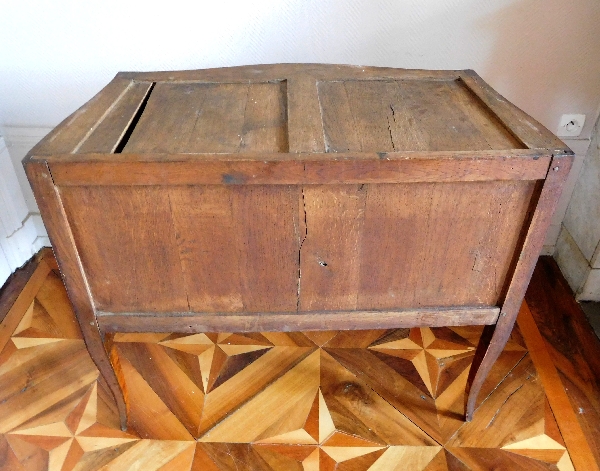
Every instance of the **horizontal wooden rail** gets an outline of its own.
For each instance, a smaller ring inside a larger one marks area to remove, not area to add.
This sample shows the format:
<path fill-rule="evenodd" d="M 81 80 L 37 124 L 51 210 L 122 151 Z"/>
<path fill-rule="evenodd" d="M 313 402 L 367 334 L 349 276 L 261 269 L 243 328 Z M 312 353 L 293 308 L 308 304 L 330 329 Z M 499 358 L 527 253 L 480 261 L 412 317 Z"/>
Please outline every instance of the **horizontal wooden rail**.
<path fill-rule="evenodd" d="M 283 331 L 316 330 L 405 328 L 410 327 L 434 327 L 472 325 L 488 325 L 496 323 L 499 313 L 499 307 L 467 307 L 451 308 L 442 307 L 405 310 L 363 311 L 284 312 L 238 313 L 115 313 L 99 311 L 95 314 L 102 332 L 179 332 L 192 333 L 222 331 L 232 332 Z"/>
<path fill-rule="evenodd" d="M 429 158 L 387 159 L 387 157 L 372 159 L 308 160 L 269 160 L 251 161 L 245 160 L 213 161 L 197 160 L 163 162 L 151 161 L 129 161 L 49 162 L 49 167 L 55 184 L 59 186 L 120 185 L 175 185 L 208 184 L 242 185 L 253 184 L 309 184 L 396 183 L 510 180 L 536 180 L 545 178 L 550 160 L 549 156 L 536 157 L 476 158 L 467 159 Z"/>

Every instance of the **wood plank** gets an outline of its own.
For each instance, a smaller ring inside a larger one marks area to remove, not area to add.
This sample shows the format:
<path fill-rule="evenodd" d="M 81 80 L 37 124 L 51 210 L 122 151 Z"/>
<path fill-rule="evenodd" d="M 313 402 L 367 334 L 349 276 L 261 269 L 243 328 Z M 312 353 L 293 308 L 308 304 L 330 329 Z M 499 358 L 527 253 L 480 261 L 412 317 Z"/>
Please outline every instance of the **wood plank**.
<path fill-rule="evenodd" d="M 517 322 L 544 388 L 547 397 L 572 460 L 577 469 L 593 471 L 600 469 L 588 442 L 580 426 L 557 371 L 545 346 L 545 342 L 535 324 L 527 303 L 523 302 L 519 312 Z"/>
<path fill-rule="evenodd" d="M 227 311 L 241 311 L 244 307 L 240 268 L 240 253 L 242 242 L 234 216 L 232 203 L 234 195 L 231 187 L 219 186 L 179 186 L 169 189 L 168 194 L 171 206 L 178 250 L 181 261 L 181 267 L 191 310 L 212 312 Z"/>
<path fill-rule="evenodd" d="M 545 148 L 570 153 L 569 149 L 540 125 L 494 92 L 472 71 L 426 71 L 383 68 L 310 64 L 276 64 L 272 65 L 251 66 L 193 71 L 137 73 L 121 73 L 95 98 L 62 123 L 34 149 L 30 155 L 47 155 L 58 152 L 71 152 L 74 147 L 69 141 L 80 142 L 100 119 L 105 111 L 112 105 L 132 80 L 152 82 L 162 82 L 183 85 L 190 82 L 205 83 L 224 81 L 232 83 L 236 81 L 239 86 L 247 86 L 248 81 L 282 81 L 289 78 L 310 77 L 312 81 L 351 80 L 369 80 L 374 81 L 391 80 L 416 81 L 431 80 L 451 81 L 461 77 L 463 82 L 496 114 L 505 125 L 514 126 L 513 134 L 526 136 L 529 140 L 526 144 L 533 148 Z M 535 141 L 534 134 L 539 131 L 540 138 Z M 311 146 L 316 142 L 311 138 Z"/>
<path fill-rule="evenodd" d="M 361 143 L 358 135 L 359 131 L 358 126 L 354 119 L 347 90 L 341 85 L 341 82 L 323 82 L 318 84 L 319 101 L 320 101 L 326 152 L 362 152 Z"/>
<path fill-rule="evenodd" d="M 298 255 L 299 240 L 298 187 L 195 186 L 173 188 L 168 191 L 175 227 L 178 249 L 190 308 L 195 311 L 260 311 L 295 310 L 297 301 Z"/>
<path fill-rule="evenodd" d="M 571 290 L 554 259 L 550 257 L 540 257 L 525 297 L 529 308 L 544 339 L 546 348 L 549 353 L 561 379 L 571 404 L 597 462 L 600 462 L 600 341 L 593 331 L 580 306 L 574 298 Z"/>
<path fill-rule="evenodd" d="M 519 229 L 525 220 L 534 187 L 533 182 L 488 182 L 484 183 L 454 183 L 395 185 L 365 185 L 366 201 L 360 260 L 360 282 L 357 305 L 359 309 L 390 309 L 423 306 L 495 305 L 499 300 L 518 240 Z"/>
<path fill-rule="evenodd" d="M 163 152 L 171 153 L 186 152 L 287 152 L 287 145 L 286 81 L 268 83 L 157 83 L 154 88 L 142 115 L 123 150 L 124 153 Z"/>
<path fill-rule="evenodd" d="M 155 85 L 144 110 L 122 151 L 126 153 L 133 152 L 135 148 L 140 152 L 185 152 L 196 125 L 196 117 L 207 98 L 209 86 L 195 86 L 159 83 Z"/>
<path fill-rule="evenodd" d="M 287 80 L 275 83 L 252 83 L 248 87 L 246 106 L 244 112 L 244 121 L 241 136 L 240 152 L 271 152 L 276 151 L 289 152 L 288 136 L 287 89 Z"/>
<path fill-rule="evenodd" d="M 466 88 L 458 81 L 437 82 L 433 81 L 427 83 L 427 87 L 413 88 L 413 94 L 405 92 L 405 96 L 410 94 L 416 102 L 410 110 L 414 110 L 418 105 L 419 98 L 431 108 L 433 115 L 429 116 L 430 120 L 435 120 L 435 128 L 426 128 L 431 138 L 435 139 L 436 144 L 433 150 L 441 150 L 450 145 L 454 148 L 462 150 L 473 149 L 484 150 L 489 149 L 522 148 L 523 144 L 508 135 L 508 139 L 497 141 L 498 147 L 492 147 L 479 130 L 473 123 L 474 120 L 482 121 L 495 131 L 496 136 L 501 135 L 505 130 L 503 125 L 489 114 L 486 109 L 481 106 L 481 102 L 471 102 L 470 112 L 466 113 L 460 108 L 462 104 L 469 95 L 464 93 Z"/>
<path fill-rule="evenodd" d="M 393 158 L 387 154 L 382 156 L 371 155 L 371 159 L 340 156 L 340 160 L 329 161 L 311 160 L 270 160 L 253 161 L 233 160 L 229 161 L 161 162 L 128 161 L 124 162 L 68 162 L 52 161 L 50 166 L 55 183 L 62 187 L 71 186 L 138 185 L 183 185 L 206 184 L 251 185 L 276 184 L 280 185 L 297 184 L 339 184 L 394 183 L 510 180 L 532 180 L 543 179 L 547 172 L 550 157 L 512 158 L 479 158 L 472 154 L 462 159 L 449 156 L 438 158 Z"/>
<path fill-rule="evenodd" d="M 455 82 L 427 81 L 403 81 L 396 83 L 396 90 L 390 99 L 393 110 L 402 109 L 411 116 L 422 138 L 419 143 L 419 147 L 432 151 L 447 150 L 464 150 L 471 149 L 484 150 L 489 149 L 487 143 L 479 134 L 477 130 L 470 122 L 470 116 L 466 116 L 457 108 L 456 87 Z M 395 134 L 398 149 L 405 148 L 411 141 L 404 143 L 402 131 Z M 508 142 L 505 147 L 512 148 L 519 148 L 512 142 Z M 476 110 L 476 114 L 481 114 L 481 110 Z"/>
<path fill-rule="evenodd" d="M 111 106 L 98 122 L 90 130 L 87 135 L 77 146 L 73 152 L 78 153 L 113 153 L 119 144 L 123 136 L 126 132 L 133 119 L 152 87 L 152 83 L 146 82 L 133 82 L 125 94 L 120 97 L 118 101 Z"/>
<path fill-rule="evenodd" d="M 342 83 L 349 99 L 351 110 L 356 126 L 356 130 L 361 143 L 360 150 L 365 151 L 392 152 L 396 150 L 415 150 L 396 146 L 390 131 L 390 119 L 392 115 L 393 104 L 386 93 L 388 82 L 380 81 L 346 81 L 337 83 Z"/>
<path fill-rule="evenodd" d="M 299 311 L 347 310 L 356 309 L 358 302 L 360 271 L 362 226 L 365 210 L 366 190 L 365 185 L 311 186 L 302 188 L 303 211 L 306 225 L 301 245 L 300 254 Z"/>
<path fill-rule="evenodd" d="M 460 81 L 419 80 L 389 81 L 363 80 L 342 80 L 333 82 L 320 82 L 318 87 L 323 116 L 323 126 L 327 144 L 327 152 L 368 151 L 384 152 L 425 150 L 429 151 L 507 149 L 523 147 L 487 109 L 480 100 L 476 99 Z"/>
<path fill-rule="evenodd" d="M 174 331 L 190 333 L 222 331 L 250 332 L 267 331 L 327 330 L 338 329 L 372 329 L 399 328 L 417 326 L 449 326 L 494 324 L 500 310 L 495 307 L 475 307 L 445 308 L 441 307 L 410 310 L 386 311 L 339 311 L 299 313 L 254 312 L 245 314 L 211 313 L 170 313 L 163 315 L 135 312 L 129 313 L 97 312 L 98 322 L 104 332 L 167 332 Z"/>
<path fill-rule="evenodd" d="M 76 247 L 68 220 L 57 189 L 53 185 L 50 171 L 47 164 L 26 159 L 24 165 L 28 178 L 31 183 L 40 211 L 44 216 L 44 223 L 50 234 L 50 239 L 62 273 L 68 274 L 63 278 L 71 301 L 75 308 L 88 351 L 107 383 L 115 399 L 121 420 L 121 426 L 124 430 L 127 425 L 127 417 L 125 400 L 114 371 L 107 356 L 98 328 L 88 283 Z"/>
<path fill-rule="evenodd" d="M 457 80 L 450 82 L 445 82 L 445 86 L 452 86 L 455 98 L 454 106 L 468 117 L 473 126 L 475 126 L 480 134 L 485 140 L 491 149 L 518 148 L 526 147 L 523 144 L 474 93 L 466 86 L 462 80 Z"/>
<path fill-rule="evenodd" d="M 287 80 L 288 120 L 288 129 L 289 151 L 293 153 L 308 152 L 324 152 L 324 147 L 320 105 L 318 100 L 316 79 L 309 75 L 299 75 Z"/>
<path fill-rule="evenodd" d="M 233 189 L 232 213 L 240 243 L 237 248 L 240 252 L 240 282 L 244 311 L 249 312 L 263 311 L 270 312 L 297 310 L 298 301 L 298 285 L 300 236 L 299 231 L 299 188 L 290 186 L 240 186 Z"/>
<path fill-rule="evenodd" d="M 388 123 L 389 131 L 394 147 L 401 148 L 413 149 L 420 152 L 429 150 L 430 134 L 424 129 L 419 120 L 408 106 L 403 106 L 403 102 L 407 99 L 403 96 L 402 89 L 397 82 L 386 82 L 385 93 L 388 98 L 389 104 Z"/>
<path fill-rule="evenodd" d="M 90 289 L 96 308 L 123 311 L 131 310 L 137 306 L 150 311 L 185 310 L 189 309 L 173 223 L 171 207 L 167 193 L 160 188 L 152 187 L 66 187 L 60 190 L 67 218 L 72 228 L 74 241 L 78 250 L 89 281 Z M 110 213 L 111 219 L 106 221 Z"/>
<path fill-rule="evenodd" d="M 58 153 L 48 156 L 30 156 L 31 161 L 42 161 L 52 163 L 76 163 L 115 162 L 119 163 L 144 162 L 201 162 L 209 160 L 219 162 L 242 161 L 265 161 L 269 162 L 290 161 L 322 161 L 326 162 L 344 160 L 418 160 L 422 159 L 445 160 L 467 160 L 512 159 L 537 160 L 541 158 L 548 158 L 552 157 L 547 149 L 526 149 L 483 150 L 479 151 L 417 151 L 377 152 L 348 152 L 332 153 L 308 151 L 304 152 L 248 152 L 244 153 L 234 152 L 212 153 L 193 152 L 185 153 L 161 153 L 157 152 L 135 153 L 119 153 L 115 154 L 91 153 L 84 155 L 65 153 Z"/>

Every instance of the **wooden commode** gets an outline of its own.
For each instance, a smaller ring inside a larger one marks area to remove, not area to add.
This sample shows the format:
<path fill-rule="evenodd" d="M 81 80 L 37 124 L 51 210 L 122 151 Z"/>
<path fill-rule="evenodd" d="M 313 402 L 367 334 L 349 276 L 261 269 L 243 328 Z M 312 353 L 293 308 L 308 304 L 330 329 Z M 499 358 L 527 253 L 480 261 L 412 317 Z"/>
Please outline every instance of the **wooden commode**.
<path fill-rule="evenodd" d="M 572 160 L 572 152 L 549 131 L 492 90 L 473 71 L 426 71 L 330 65 L 279 64 L 177 72 L 121 73 L 95 97 L 58 126 L 29 153 L 24 163 L 91 356 L 114 394 L 125 427 L 127 404 L 108 354 L 112 332 L 175 332 L 366 329 L 430 326 L 486 325 L 468 379 L 465 417 L 470 421 L 481 385 L 508 339 Z"/>

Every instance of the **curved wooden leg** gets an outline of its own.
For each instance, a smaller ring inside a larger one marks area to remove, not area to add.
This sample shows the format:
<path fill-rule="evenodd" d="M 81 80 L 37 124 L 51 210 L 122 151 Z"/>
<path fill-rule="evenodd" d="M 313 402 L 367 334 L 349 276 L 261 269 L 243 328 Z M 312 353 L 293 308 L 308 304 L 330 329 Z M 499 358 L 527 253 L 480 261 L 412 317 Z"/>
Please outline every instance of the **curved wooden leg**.
<path fill-rule="evenodd" d="M 102 340 L 102 336 L 95 320 L 91 320 L 86 325 L 82 322 L 79 322 L 83 333 L 84 341 L 92 359 L 110 390 L 115 400 L 119 416 L 121 428 L 124 432 L 127 428 L 127 420 L 128 412 L 124 392 L 118 380 L 117 374 L 111 362 L 107 351 Z M 77 316 L 81 319 L 85 317 L 89 318 L 89 316 Z"/>
<path fill-rule="evenodd" d="M 496 325 L 486 325 L 480 339 L 470 371 L 467 382 L 465 400 L 465 417 L 467 422 L 472 420 L 477 398 L 482 386 L 490 371 L 493 365 L 501 353 L 512 331 L 519 310 L 516 310 L 512 313 L 501 312 Z"/>
<path fill-rule="evenodd" d="M 115 372 L 103 344 L 103 340 L 96 319 L 93 301 L 81 262 L 64 208 L 57 188 L 54 184 L 50 170 L 46 162 L 33 160 L 28 157 L 24 162 L 25 169 L 33 190 L 53 247 L 61 273 L 70 301 L 74 308 L 81 328 L 85 343 L 92 359 L 108 385 L 115 399 L 121 422 L 121 427 L 124 431 L 127 426 L 127 411 L 126 402 Z"/>
<path fill-rule="evenodd" d="M 546 232 L 549 226 L 552 215 L 560 197 L 562 186 L 568 176 L 573 160 L 571 155 L 553 156 L 546 179 L 541 189 L 535 211 L 532 216 L 528 230 L 520 252 L 515 260 L 516 264 L 502 307 L 501 313 L 495 326 L 487 326 L 478 346 L 468 379 L 467 383 L 465 403 L 465 414 L 467 422 L 472 419 L 477 397 L 486 378 L 492 366 L 502 351 L 510 335 L 515 322 L 536 262 L 543 245 Z"/>

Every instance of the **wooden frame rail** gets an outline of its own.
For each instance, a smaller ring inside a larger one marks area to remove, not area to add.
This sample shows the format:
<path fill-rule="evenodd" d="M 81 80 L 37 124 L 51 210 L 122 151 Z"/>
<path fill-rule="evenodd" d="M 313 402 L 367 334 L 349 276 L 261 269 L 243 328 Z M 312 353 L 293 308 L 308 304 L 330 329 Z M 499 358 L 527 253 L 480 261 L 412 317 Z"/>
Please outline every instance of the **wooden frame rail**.
<path fill-rule="evenodd" d="M 179 332 L 192 333 L 223 331 L 247 332 L 276 331 L 321 330 L 402 328 L 427 326 L 432 327 L 471 325 L 490 325 L 496 323 L 500 311 L 499 307 L 478 307 L 448 308 L 433 308 L 380 311 L 341 311 L 274 313 L 269 312 L 257 313 L 165 313 L 126 313 L 96 312 L 99 328 L 105 332 L 137 332 L 141 323 L 147 332 L 166 332 L 173 329 Z"/>

